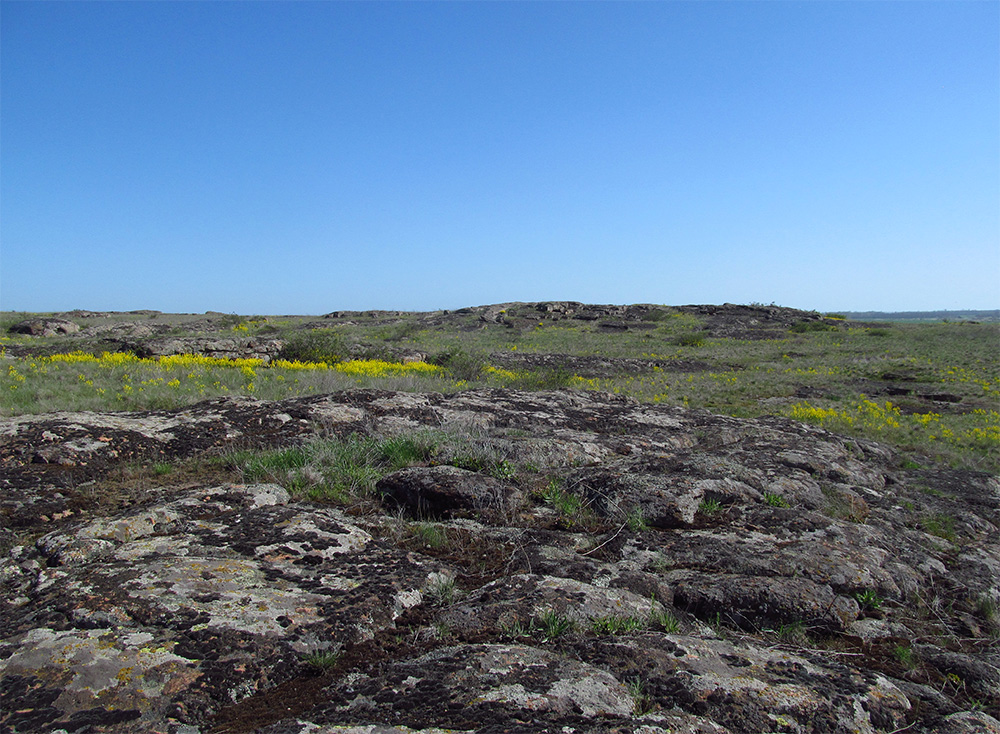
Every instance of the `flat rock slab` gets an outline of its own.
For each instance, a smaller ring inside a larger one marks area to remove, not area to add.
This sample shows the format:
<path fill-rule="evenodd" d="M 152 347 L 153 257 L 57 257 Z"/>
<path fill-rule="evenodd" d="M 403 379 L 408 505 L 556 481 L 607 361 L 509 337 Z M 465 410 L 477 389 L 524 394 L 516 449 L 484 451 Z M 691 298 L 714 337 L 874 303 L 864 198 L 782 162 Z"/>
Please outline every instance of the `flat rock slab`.
<path fill-rule="evenodd" d="M 421 600 L 423 587 L 444 569 L 437 563 L 385 545 L 334 510 L 289 504 L 286 490 L 272 485 L 213 487 L 185 494 L 174 501 L 112 520 L 90 522 L 67 532 L 55 532 L 38 540 L 39 560 L 5 568 L 8 586 L 20 592 L 3 603 L 3 656 L 4 699 L 46 704 L 4 709 L 3 722 L 17 731 L 65 728 L 83 720 L 120 731 L 149 732 L 154 724 L 174 718 L 192 719 L 279 682 L 300 669 L 302 656 L 318 651 L 335 650 L 371 637 Z"/>

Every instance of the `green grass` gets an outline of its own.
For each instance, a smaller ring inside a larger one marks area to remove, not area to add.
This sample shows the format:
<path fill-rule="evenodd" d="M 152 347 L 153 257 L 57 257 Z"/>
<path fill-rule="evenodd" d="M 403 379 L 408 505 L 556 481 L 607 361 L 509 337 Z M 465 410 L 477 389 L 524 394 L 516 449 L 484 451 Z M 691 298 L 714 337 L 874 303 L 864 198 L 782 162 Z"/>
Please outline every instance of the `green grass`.
<path fill-rule="evenodd" d="M 896 645 L 892 652 L 893 657 L 907 670 L 914 670 L 918 665 L 918 659 L 916 654 L 912 647 L 907 645 Z"/>
<path fill-rule="evenodd" d="M 631 532 L 638 533 L 648 531 L 650 527 L 646 519 L 644 511 L 641 507 L 636 506 L 630 509 L 626 514 L 625 522 Z"/>
<path fill-rule="evenodd" d="M 537 620 L 537 628 L 543 641 L 551 641 L 571 631 L 575 628 L 575 623 L 566 616 L 549 609 L 541 613 Z"/>
<path fill-rule="evenodd" d="M 377 481 L 390 472 L 430 458 L 437 452 L 437 442 L 434 434 L 418 432 L 408 436 L 379 439 L 353 434 L 345 438 L 317 438 L 299 446 L 269 451 L 239 451 L 228 454 L 221 461 L 238 471 L 246 482 L 275 482 L 286 488 L 294 497 L 345 504 L 374 496 Z"/>
<path fill-rule="evenodd" d="M 231 362 L 48 362 L 40 355 L 73 350 L 80 343 L 67 338 L 0 337 L 0 347 L 32 345 L 38 355 L 0 361 L 0 414 L 11 415 L 59 410 L 134 410 L 175 408 L 215 396 L 240 395 L 277 399 L 357 387 L 447 392 L 481 386 L 544 389 L 563 387 L 628 394 L 642 401 L 701 408 L 724 414 L 750 418 L 777 413 L 849 435 L 887 442 L 902 450 L 907 461 L 926 466 L 933 463 L 990 471 L 1000 471 L 1000 365 L 995 357 L 1000 325 L 963 323 L 887 324 L 872 328 L 837 319 L 802 321 L 804 332 L 777 332 L 774 339 L 748 340 L 710 337 L 700 317 L 663 308 L 649 312 L 646 328 L 610 332 L 589 321 L 550 321 L 546 315 L 531 314 L 512 327 L 481 323 L 475 313 L 460 316 L 458 323 L 440 323 L 411 314 L 389 317 L 375 313 L 352 314 L 321 329 L 301 330 L 307 319 L 218 316 L 219 335 L 267 334 L 287 341 L 283 356 L 330 363 L 359 355 L 377 356 L 391 364 L 393 349 L 430 354 L 431 370 L 372 368 L 341 370 L 342 361 L 323 369 L 296 369 Z M 613 372 L 601 377 L 581 377 L 564 368 L 504 369 L 492 364 L 494 352 L 518 354 L 566 354 L 582 357 L 654 359 L 679 362 L 687 368 Z M 155 323 L 170 322 L 182 334 L 194 318 L 159 314 Z M 911 390 L 911 395 L 879 395 L 879 386 L 889 384 Z M 0 314 L 0 323 L 12 324 L 28 314 Z M 950 402 L 929 402 L 920 395 L 948 394 Z"/>
<path fill-rule="evenodd" d="M 337 651 L 322 650 L 306 654 L 302 659 L 306 665 L 318 672 L 326 672 L 335 667 L 339 662 L 341 657 L 341 653 Z"/>
<path fill-rule="evenodd" d="M 920 523 L 923 530 L 928 533 L 949 541 L 954 543 L 957 539 L 957 534 L 955 528 L 955 518 L 946 514 L 937 514 L 922 518 Z"/>
<path fill-rule="evenodd" d="M 630 616 L 611 615 L 609 616 L 595 617 L 590 620 L 590 629 L 597 634 L 606 635 L 616 635 L 625 634 L 645 629 L 647 625 L 645 621 L 636 617 Z"/>
<path fill-rule="evenodd" d="M 545 487 L 536 492 L 537 499 L 550 506 L 558 513 L 560 522 L 566 528 L 581 527 L 585 529 L 594 526 L 597 517 L 579 496 L 568 491 L 562 486 L 562 480 L 553 477 Z"/>
<path fill-rule="evenodd" d="M 723 505 L 715 499 L 706 499 L 699 504 L 698 511 L 701 514 L 709 516 L 713 516 L 722 511 Z"/>
<path fill-rule="evenodd" d="M 784 497 L 779 494 L 767 492 L 763 495 L 765 503 L 772 507 L 783 508 L 789 508 L 791 505 Z"/>
<path fill-rule="evenodd" d="M 635 713 L 640 716 L 647 713 L 652 710 L 653 704 L 652 698 L 648 693 L 646 684 L 640 677 L 633 677 L 625 681 L 625 685 L 634 702 Z"/>

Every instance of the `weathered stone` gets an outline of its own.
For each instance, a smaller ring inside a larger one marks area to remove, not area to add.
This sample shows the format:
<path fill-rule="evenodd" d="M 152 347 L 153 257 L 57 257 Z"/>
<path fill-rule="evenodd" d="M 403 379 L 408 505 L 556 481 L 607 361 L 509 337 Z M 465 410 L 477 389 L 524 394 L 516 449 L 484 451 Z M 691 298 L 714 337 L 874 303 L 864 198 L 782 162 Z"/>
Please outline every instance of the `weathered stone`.
<path fill-rule="evenodd" d="M 511 486 L 489 476 L 452 466 L 436 466 L 432 467 L 416 467 L 400 470 L 385 477 L 378 482 L 377 488 L 385 496 L 405 508 L 416 517 L 440 518 L 477 515 L 492 516 L 505 515 L 513 510 L 519 495 Z"/>
<path fill-rule="evenodd" d="M 782 419 L 741 420 L 594 393 L 479 390 L 450 395 L 357 390 L 274 402 L 222 399 L 178 410 L 141 413 L 61 413 L 0 419 L 0 511 L 4 557 L 0 562 L 0 728 L 25 731 L 208 734 L 209 730 L 279 734 L 329 732 L 764 732 L 989 731 L 1000 703 L 1000 662 L 988 643 L 997 628 L 986 612 L 1000 600 L 1000 480 L 989 475 L 945 469 L 903 470 L 890 449 Z M 498 447 L 517 474 L 508 481 L 450 466 L 410 467 L 385 478 L 380 486 L 394 500 L 339 509 L 302 501 L 277 485 L 197 482 L 179 487 L 113 485 L 128 500 L 102 505 L 99 490 L 116 467 L 242 447 L 290 446 L 318 434 L 394 436 L 426 428 Z M 925 533 L 918 518 L 944 512 L 954 517 L 955 541 Z M 434 543 L 397 511 L 400 504 L 419 516 L 436 516 Z M 580 502 L 575 515 L 544 490 L 551 481 Z M 303 659 L 324 652 L 336 674 L 319 678 Z M 909 644 L 920 665 L 906 669 L 893 654 Z M 629 311 L 598 316 L 633 322 Z"/>
<path fill-rule="evenodd" d="M 74 334 L 80 331 L 80 327 L 75 323 L 62 318 L 35 318 L 22 321 L 8 328 L 10 333 L 23 334 L 33 336 L 51 337 L 52 336 Z"/>

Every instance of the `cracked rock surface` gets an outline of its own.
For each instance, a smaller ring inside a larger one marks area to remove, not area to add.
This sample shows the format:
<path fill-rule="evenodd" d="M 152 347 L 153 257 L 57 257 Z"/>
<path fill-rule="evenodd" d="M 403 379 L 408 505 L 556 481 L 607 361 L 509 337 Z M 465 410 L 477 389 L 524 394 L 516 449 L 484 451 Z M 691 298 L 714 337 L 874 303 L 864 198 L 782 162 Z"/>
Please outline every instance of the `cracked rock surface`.
<path fill-rule="evenodd" d="M 176 411 L 113 414 L 61 413 L 0 419 L 0 476 L 3 558 L 0 562 L 0 727 L 11 732 L 99 732 L 193 734 L 258 731 L 279 734 L 446 732 L 1000 732 L 1000 628 L 1000 479 L 952 469 L 905 469 L 890 448 L 778 418 L 744 420 L 595 393 L 479 390 L 449 395 L 356 390 L 277 402 L 222 398 Z M 273 483 L 205 476 L 133 486 L 127 467 L 210 456 L 226 450 L 286 447 L 323 437 L 405 435 L 425 431 L 501 452 L 505 472 L 428 462 L 383 476 L 379 497 L 330 505 Z M 928 532 L 928 518 L 950 517 L 946 537 Z"/>

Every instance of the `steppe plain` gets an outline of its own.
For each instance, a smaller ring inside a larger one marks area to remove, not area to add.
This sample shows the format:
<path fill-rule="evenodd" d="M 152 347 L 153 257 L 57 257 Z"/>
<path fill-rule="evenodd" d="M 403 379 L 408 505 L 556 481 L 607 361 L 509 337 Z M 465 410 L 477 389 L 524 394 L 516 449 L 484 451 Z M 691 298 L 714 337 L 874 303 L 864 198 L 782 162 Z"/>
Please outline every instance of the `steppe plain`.
<path fill-rule="evenodd" d="M 765 305 L 617 306 L 549 302 L 497 304 L 448 312 L 334 312 L 322 317 L 132 313 L 3 314 L 0 371 L 0 571 L 4 589 L 0 639 L 0 725 L 13 732 L 443 732 L 995 732 L 1000 714 L 1000 325 L 992 323 L 883 324 Z"/>

